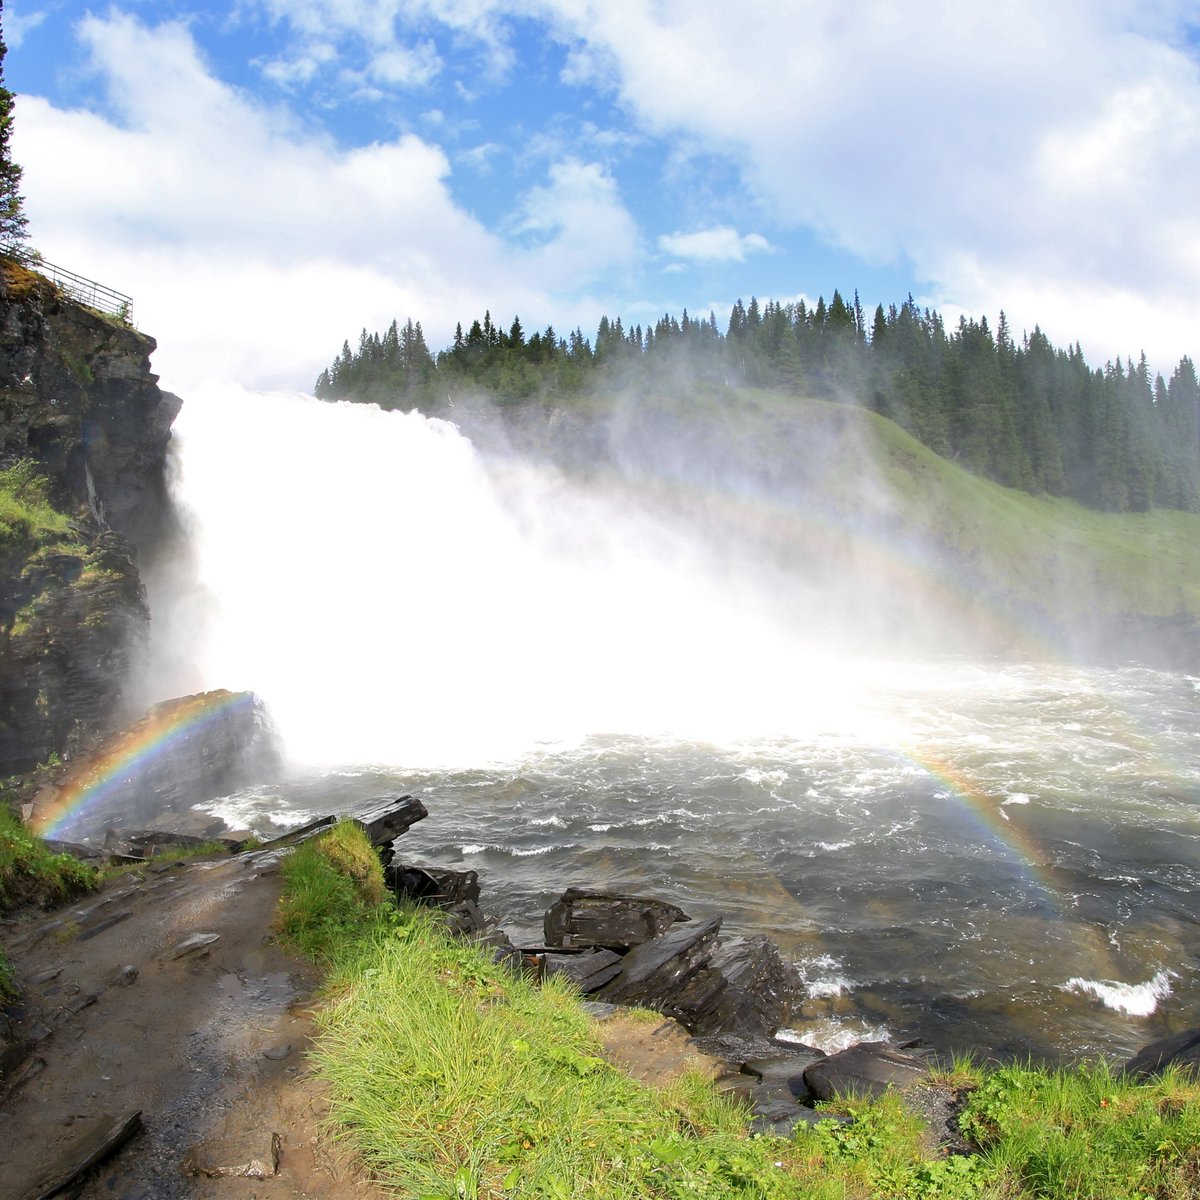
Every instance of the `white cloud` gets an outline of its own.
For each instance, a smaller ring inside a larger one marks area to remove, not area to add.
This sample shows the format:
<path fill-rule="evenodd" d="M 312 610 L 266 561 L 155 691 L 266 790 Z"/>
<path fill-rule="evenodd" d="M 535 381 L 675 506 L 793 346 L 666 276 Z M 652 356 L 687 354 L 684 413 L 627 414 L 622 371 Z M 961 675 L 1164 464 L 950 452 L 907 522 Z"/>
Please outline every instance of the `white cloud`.
<path fill-rule="evenodd" d="M 767 240 L 759 234 L 740 235 L 733 227 L 724 226 L 690 233 L 677 232 L 670 235 L 661 235 L 658 239 L 658 247 L 672 257 L 707 262 L 743 262 L 748 253 L 763 252 L 772 249 Z"/>
<path fill-rule="evenodd" d="M 607 78 L 642 126 L 664 138 L 691 138 L 739 163 L 752 194 L 782 224 L 807 225 L 869 262 L 909 261 L 933 285 L 934 301 L 951 295 L 975 309 L 1001 302 L 1012 311 L 1016 295 L 1042 298 L 1031 318 L 1057 322 L 1066 338 L 1081 335 L 1079 311 L 1066 297 L 1088 295 L 1093 332 L 1127 346 L 1133 312 L 1158 313 L 1143 330 L 1145 340 L 1200 323 L 1200 277 L 1194 252 L 1200 233 L 1200 72 L 1182 47 L 1181 31 L 1193 4 L 1162 3 L 1016 0 L 991 5 L 883 0 L 837 10 L 815 0 L 747 0 L 735 13 L 717 0 L 696 0 L 683 7 L 647 5 L 635 0 L 544 0 L 588 67 L 579 78 Z M 1013 292 L 996 296 L 1001 278 Z"/>
<path fill-rule="evenodd" d="M 10 2 L 8 9 L 4 17 L 4 39 L 8 50 L 19 49 L 28 33 L 43 23 L 48 15 L 44 9 L 26 13 L 23 6 L 19 8 Z"/>
<path fill-rule="evenodd" d="M 615 180 L 599 165 L 571 159 L 550 166 L 548 184 L 528 191 L 513 222 L 513 232 L 531 237 L 534 247 L 529 254 L 529 264 L 555 287 L 570 292 L 621 264 L 632 265 L 638 252 L 638 234 L 633 220 L 620 201 Z"/>
<path fill-rule="evenodd" d="M 441 26 L 479 46 L 485 73 L 497 79 L 511 69 L 514 59 L 504 23 L 492 0 L 456 0 L 452 5 L 434 0 L 245 0 L 245 7 L 261 9 L 278 28 L 289 30 L 294 43 L 293 54 L 302 59 L 311 58 L 308 47 L 313 43 L 335 45 L 340 58 L 347 64 L 350 77 L 368 77 L 384 88 L 405 88 L 427 84 L 441 69 L 441 60 L 433 43 L 427 39 L 410 44 L 424 30 Z"/>
<path fill-rule="evenodd" d="M 402 23 L 439 24 L 487 46 L 507 46 L 506 20 L 542 18 L 567 49 L 564 82 L 613 92 L 643 131 L 737 164 L 752 202 L 781 226 L 807 227 L 870 264 L 910 263 L 937 304 L 953 299 L 976 311 L 1015 306 L 1013 295 L 1041 296 L 1046 308 L 1027 314 L 1071 338 L 1082 334 L 1076 306 L 1059 308 L 1059 297 L 1087 295 L 1096 340 L 1127 345 L 1132 310 L 1159 314 L 1140 335 L 1147 343 L 1182 325 L 1200 326 L 1200 205 L 1200 75 L 1189 33 L 1196 16 L 1194 0 L 1061 0 L 1002 0 L 983 6 L 952 0 L 868 0 L 854 7 L 831 7 L 826 0 L 747 0 L 735 10 L 722 0 L 692 0 L 686 5 L 645 4 L 644 0 L 481 0 L 452 5 L 434 0 L 395 0 L 381 5 L 335 0 L 308 0 L 300 6 L 325 24 L 366 31 L 381 8 Z M 1000 279 L 1014 292 L 996 296 Z"/>
<path fill-rule="evenodd" d="M 613 180 L 592 164 L 571 161 L 554 167 L 547 183 L 526 196 L 521 219 L 533 245 L 514 246 L 483 227 L 456 203 L 449 189 L 449 163 L 440 149 L 412 135 L 348 150 L 300 125 L 286 110 L 265 107 L 213 77 L 182 24 L 149 27 L 116 13 L 106 19 L 86 18 L 79 27 L 115 117 L 58 109 L 40 97 L 19 97 L 15 139 L 34 242 L 49 259 L 133 295 L 137 322 L 161 342 L 154 361 L 167 386 L 183 391 L 206 379 L 238 379 L 250 386 L 309 385 L 346 336 L 384 327 L 393 317 L 421 319 L 433 346 L 447 342 L 455 322 L 483 311 L 518 311 L 529 321 L 561 320 L 567 297 L 590 310 L 580 284 L 626 262 L 634 229 Z"/>

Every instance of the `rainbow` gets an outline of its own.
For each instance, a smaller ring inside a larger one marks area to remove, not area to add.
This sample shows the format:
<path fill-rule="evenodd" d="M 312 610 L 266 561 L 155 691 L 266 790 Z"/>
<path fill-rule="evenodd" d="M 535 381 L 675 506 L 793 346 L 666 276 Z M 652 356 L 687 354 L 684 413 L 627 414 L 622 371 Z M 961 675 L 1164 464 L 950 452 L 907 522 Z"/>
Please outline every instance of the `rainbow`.
<path fill-rule="evenodd" d="M 95 754 L 71 770 L 63 782 L 45 786 L 34 799 L 29 824 L 41 837 L 57 838 L 82 815 L 118 798 L 123 790 L 149 782 L 154 768 L 182 745 L 229 714 L 256 705 L 254 693 L 217 690 L 165 701 L 152 707 L 143 719 L 110 739 Z"/>
<path fill-rule="evenodd" d="M 906 748 L 901 755 L 918 768 L 960 802 L 979 828 L 990 840 L 1001 845 L 1009 856 L 1033 882 L 1038 884 L 1056 904 L 1060 896 L 1050 877 L 1051 857 L 1038 840 L 1017 821 L 1010 819 L 1003 803 L 987 793 L 964 771 L 930 748 Z"/>

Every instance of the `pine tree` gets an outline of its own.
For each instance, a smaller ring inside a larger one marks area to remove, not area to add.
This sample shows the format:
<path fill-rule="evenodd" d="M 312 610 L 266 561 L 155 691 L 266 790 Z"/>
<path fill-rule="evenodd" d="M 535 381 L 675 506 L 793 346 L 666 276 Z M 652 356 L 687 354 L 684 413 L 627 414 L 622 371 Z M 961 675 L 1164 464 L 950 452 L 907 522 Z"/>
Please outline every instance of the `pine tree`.
<path fill-rule="evenodd" d="M 23 198 L 20 192 L 22 168 L 12 160 L 10 145 L 13 123 L 14 96 L 4 85 L 3 64 L 7 51 L 0 28 L 0 243 L 18 247 L 27 240 L 27 219 L 23 211 Z"/>

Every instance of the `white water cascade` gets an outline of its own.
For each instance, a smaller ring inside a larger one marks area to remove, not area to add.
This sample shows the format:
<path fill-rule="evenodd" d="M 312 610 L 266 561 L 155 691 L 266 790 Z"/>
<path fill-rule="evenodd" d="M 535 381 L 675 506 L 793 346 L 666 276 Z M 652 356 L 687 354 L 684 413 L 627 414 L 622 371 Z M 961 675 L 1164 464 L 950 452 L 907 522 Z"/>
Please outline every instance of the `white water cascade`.
<path fill-rule="evenodd" d="M 812 731 L 813 725 L 863 728 L 873 719 L 850 699 L 855 686 L 849 667 L 785 626 L 769 597 L 712 546 L 649 514 L 614 489 L 583 488 L 552 469 L 506 459 L 487 463 L 452 424 L 363 405 L 322 403 L 300 395 L 260 394 L 224 387 L 189 397 L 176 424 L 176 495 L 187 524 L 192 562 L 181 596 L 155 600 L 177 656 L 188 663 L 188 687 L 251 688 L 266 699 L 294 759 L 317 763 L 469 764 L 516 755 L 536 744 L 569 742 L 591 734 L 662 733 L 714 739 Z"/>

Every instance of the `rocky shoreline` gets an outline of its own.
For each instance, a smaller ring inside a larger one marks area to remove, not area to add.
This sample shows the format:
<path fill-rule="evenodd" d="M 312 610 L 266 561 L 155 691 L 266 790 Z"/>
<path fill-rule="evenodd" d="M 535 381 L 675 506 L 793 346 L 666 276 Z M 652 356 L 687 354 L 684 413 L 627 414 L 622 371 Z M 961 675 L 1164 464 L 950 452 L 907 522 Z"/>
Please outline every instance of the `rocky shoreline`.
<path fill-rule="evenodd" d="M 160 831 L 114 833 L 109 857 L 142 862 L 130 876 L 63 913 L 3 924 L 2 940 L 24 987 L 23 999 L 5 1010 L 0 1025 L 4 1050 L 0 1131 L 23 1147 L 14 1161 L 31 1177 L 15 1195 L 25 1200 L 60 1194 L 174 1197 L 243 1195 L 229 1181 L 252 1178 L 272 1185 L 255 1196 L 300 1196 L 297 1171 L 327 1171 L 313 1157 L 322 1142 L 312 1122 L 299 1121 L 279 1087 L 309 1087 L 295 1053 L 312 1033 L 302 1016 L 315 980 L 277 948 L 270 932 L 279 860 L 294 846 L 334 824 L 332 814 L 251 850 L 229 837 L 229 856 L 184 865 L 169 858 L 196 840 Z M 696 919 L 659 898 L 569 888 L 545 915 L 543 945 L 519 946 L 483 911 L 477 874 L 398 859 L 393 842 L 428 813 L 422 801 L 409 795 L 385 795 L 352 813 L 381 854 L 388 884 L 398 899 L 439 908 L 453 932 L 488 949 L 497 961 L 539 979 L 560 973 L 572 981 L 601 1025 L 632 1006 L 659 1011 L 665 1020 L 637 1050 L 617 1056 L 633 1074 L 653 1074 L 645 1059 L 664 1049 L 707 1063 L 716 1087 L 742 1100 L 751 1131 L 787 1137 L 798 1124 L 846 1120 L 813 1107 L 836 1094 L 874 1096 L 894 1087 L 929 1125 L 929 1138 L 943 1153 L 968 1152 L 952 1121 L 958 1098 L 952 1089 L 923 1087 L 936 1056 L 924 1045 L 865 1042 L 832 1055 L 777 1035 L 804 1000 L 799 976 L 766 938 L 721 937 L 721 916 Z M 1135 1075 L 1156 1074 L 1172 1063 L 1200 1070 L 1200 1029 L 1150 1044 L 1123 1067 Z M 162 1049 L 166 1069 L 148 1086 L 143 1058 L 163 1020 L 184 1048 Z M 159 1102 L 122 1108 L 111 1102 L 131 1084 Z M 46 1119 L 63 1107 L 85 1109 L 84 1116 Z M 239 1045 L 232 1067 L 219 1045 Z M 342 1195 L 331 1183 L 322 1196 Z"/>

